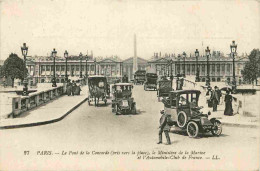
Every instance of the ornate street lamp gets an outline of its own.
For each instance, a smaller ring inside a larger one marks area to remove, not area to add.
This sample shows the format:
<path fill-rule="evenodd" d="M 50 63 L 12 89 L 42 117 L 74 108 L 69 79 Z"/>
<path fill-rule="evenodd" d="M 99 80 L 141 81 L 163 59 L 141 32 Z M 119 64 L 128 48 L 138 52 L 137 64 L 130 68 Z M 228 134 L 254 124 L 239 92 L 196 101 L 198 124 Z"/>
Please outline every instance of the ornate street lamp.
<path fill-rule="evenodd" d="M 196 62 L 196 77 L 195 82 L 200 82 L 199 73 L 199 67 L 198 62 L 199 52 L 197 48 L 195 52 Z"/>
<path fill-rule="evenodd" d="M 52 83 L 52 87 L 57 87 L 56 81 L 56 77 L 55 74 L 56 76 L 56 72 L 55 68 L 56 68 L 55 64 L 55 60 L 57 52 L 55 49 L 55 47 L 52 52 L 53 62 L 53 76 Z"/>
<path fill-rule="evenodd" d="M 232 44 L 230 46 L 231 52 L 233 59 L 233 78 L 232 89 L 233 91 L 236 89 L 236 85 L 235 70 L 235 55 L 237 48 L 237 44 L 236 46 L 235 41 L 232 41 Z"/>
<path fill-rule="evenodd" d="M 185 62 L 186 58 L 186 54 L 187 53 L 183 52 L 183 58 L 184 62 L 183 69 L 184 70 L 183 73 L 183 77 L 186 77 L 186 70 L 185 72 L 186 68 Z"/>
<path fill-rule="evenodd" d="M 67 70 L 67 66 L 68 54 L 67 50 L 65 50 L 64 55 L 64 57 L 66 62 L 65 75 L 65 82 L 68 82 L 68 77 Z"/>
<path fill-rule="evenodd" d="M 79 56 L 80 62 L 80 78 L 82 78 L 82 56 L 83 56 L 81 52 L 80 52 Z"/>
<path fill-rule="evenodd" d="M 206 86 L 210 86 L 210 82 L 209 69 L 210 69 L 209 66 L 209 62 L 210 50 L 208 46 L 207 45 L 207 49 L 205 50 L 207 58 L 207 75 L 206 82 Z"/>
<path fill-rule="evenodd" d="M 85 74 L 87 80 L 88 77 L 88 68 L 87 63 L 89 59 L 88 55 L 86 55 L 86 63 L 85 70 L 86 68 Z"/>
<path fill-rule="evenodd" d="M 179 53 L 178 55 L 178 75 L 177 73 L 178 77 L 177 75 L 178 78 L 180 74 L 180 59 L 181 57 Z"/>
<path fill-rule="evenodd" d="M 170 73 L 171 84 L 173 80 L 172 66 L 173 62 L 173 61 L 174 60 L 170 59 L 170 71 L 171 75 Z"/>
<path fill-rule="evenodd" d="M 23 91 L 22 95 L 25 96 L 27 96 L 29 94 L 28 91 L 28 85 L 27 74 L 27 70 L 26 69 L 25 73 L 26 71 L 23 82 L 24 88 L 23 86 Z M 23 46 L 21 47 L 22 55 L 24 56 L 24 60 L 25 70 L 26 68 L 26 58 L 28 51 L 28 46 L 27 48 L 26 43 L 23 43 Z"/>
<path fill-rule="evenodd" d="M 94 59 L 94 67 L 95 71 L 94 72 L 96 76 L 96 59 Z"/>

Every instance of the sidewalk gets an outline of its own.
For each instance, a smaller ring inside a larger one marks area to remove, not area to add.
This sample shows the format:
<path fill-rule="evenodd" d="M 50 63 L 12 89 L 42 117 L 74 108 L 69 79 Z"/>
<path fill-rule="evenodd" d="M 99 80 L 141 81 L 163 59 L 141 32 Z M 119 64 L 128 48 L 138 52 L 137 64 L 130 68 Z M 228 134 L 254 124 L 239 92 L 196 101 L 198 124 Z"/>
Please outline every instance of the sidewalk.
<path fill-rule="evenodd" d="M 224 115 L 224 111 L 225 107 L 223 103 L 222 105 L 218 105 L 217 112 L 212 112 L 213 108 L 210 108 L 211 114 L 209 117 L 209 118 L 214 117 L 220 120 L 223 125 L 235 126 L 244 127 L 259 127 L 260 123 L 259 116 L 245 116 L 241 114 L 235 114 L 232 116 L 228 116 Z M 234 106 L 233 105 L 233 110 L 236 111 L 234 108 Z"/>
<path fill-rule="evenodd" d="M 83 102 L 87 100 L 87 90 L 88 90 L 87 86 L 85 86 L 81 87 L 82 90 L 80 96 L 69 96 L 65 95 L 33 109 L 23 113 L 18 117 L 16 118 L 12 118 L 0 120 L 0 129 L 5 129 L 14 128 L 25 127 L 41 125 L 47 124 L 59 121 L 61 120 L 83 103 Z"/>

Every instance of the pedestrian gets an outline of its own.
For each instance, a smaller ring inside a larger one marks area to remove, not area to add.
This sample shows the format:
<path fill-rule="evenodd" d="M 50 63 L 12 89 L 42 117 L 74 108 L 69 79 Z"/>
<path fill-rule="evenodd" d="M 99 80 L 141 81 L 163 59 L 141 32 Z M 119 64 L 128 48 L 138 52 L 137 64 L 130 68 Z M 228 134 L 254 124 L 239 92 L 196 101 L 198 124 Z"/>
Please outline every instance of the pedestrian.
<path fill-rule="evenodd" d="M 74 80 L 72 82 L 72 96 L 74 96 L 76 87 L 77 86 Z"/>
<path fill-rule="evenodd" d="M 219 98 L 217 90 L 217 86 L 215 86 L 213 91 L 212 91 L 210 99 L 211 99 L 213 108 L 213 112 L 216 111 L 217 111 L 217 106 L 219 102 Z"/>
<path fill-rule="evenodd" d="M 165 110 L 161 110 L 160 112 L 162 115 L 160 119 L 159 134 L 159 142 L 156 144 L 161 144 L 162 142 L 162 133 L 164 132 L 166 137 L 167 143 L 166 145 L 170 145 L 171 143 L 170 136 L 169 138 L 170 124 L 169 126 L 170 115 L 167 114 L 163 111 Z"/>
<path fill-rule="evenodd" d="M 217 87 L 216 90 L 216 91 L 218 95 L 218 106 L 220 104 L 220 100 L 222 96 L 221 89 L 220 91 L 219 87 L 215 86 Z"/>
<path fill-rule="evenodd" d="M 74 95 L 80 95 L 80 93 L 81 89 L 80 84 L 78 80 L 76 83 L 75 91 Z"/>
<path fill-rule="evenodd" d="M 67 85 L 67 90 L 66 91 L 68 96 L 70 96 L 72 91 L 72 85 L 70 81 L 71 80 L 68 80 Z"/>
<path fill-rule="evenodd" d="M 213 107 L 212 106 L 212 102 L 210 96 L 211 98 L 212 91 L 211 87 L 209 87 L 207 88 L 206 97 L 207 103 L 209 108 Z"/>
<path fill-rule="evenodd" d="M 225 106 L 224 115 L 232 116 L 233 114 L 232 102 L 232 98 L 233 98 L 231 94 L 230 96 L 230 91 L 227 91 L 227 95 L 226 93 L 224 101 L 225 101 Z"/>

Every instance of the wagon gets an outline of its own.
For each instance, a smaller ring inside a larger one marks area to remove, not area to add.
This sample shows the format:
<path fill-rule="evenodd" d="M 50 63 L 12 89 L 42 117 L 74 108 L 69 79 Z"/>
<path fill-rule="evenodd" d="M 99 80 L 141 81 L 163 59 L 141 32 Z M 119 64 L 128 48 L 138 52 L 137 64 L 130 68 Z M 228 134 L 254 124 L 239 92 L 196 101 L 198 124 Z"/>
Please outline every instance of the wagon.
<path fill-rule="evenodd" d="M 168 97 L 162 100 L 164 104 L 164 110 L 167 114 L 171 116 L 171 125 L 174 125 L 182 129 L 182 130 L 186 130 L 190 138 L 191 137 L 197 137 L 199 133 L 205 133 L 210 132 L 215 136 L 219 136 L 222 132 L 222 125 L 220 121 L 215 118 L 213 118 L 209 119 L 210 112 L 206 113 L 208 114 L 203 114 L 201 111 L 202 107 L 199 107 L 198 104 L 199 97 L 201 92 L 198 90 L 178 90 L 176 91 L 172 91 L 170 92 Z"/>
<path fill-rule="evenodd" d="M 108 92 L 107 81 L 106 77 L 97 75 L 93 76 L 89 76 L 88 79 L 88 85 L 89 89 L 88 94 L 88 104 L 90 105 L 92 101 L 94 102 L 95 106 L 98 106 L 99 100 L 102 100 L 105 104 L 106 106 L 107 100 L 107 96 Z"/>
<path fill-rule="evenodd" d="M 145 77 L 146 71 L 144 70 L 137 70 L 134 75 L 134 83 L 137 84 L 143 84 L 145 81 Z"/>
<path fill-rule="evenodd" d="M 112 102 L 112 112 L 116 114 L 125 114 L 129 113 L 136 114 L 136 102 L 135 104 L 134 99 L 132 96 L 132 91 L 133 85 L 130 83 L 117 83 L 113 85 L 112 89 L 113 93 Z"/>
<path fill-rule="evenodd" d="M 144 90 L 150 89 L 157 90 L 157 79 L 158 77 L 156 73 L 146 73 L 146 75 L 144 85 Z"/>

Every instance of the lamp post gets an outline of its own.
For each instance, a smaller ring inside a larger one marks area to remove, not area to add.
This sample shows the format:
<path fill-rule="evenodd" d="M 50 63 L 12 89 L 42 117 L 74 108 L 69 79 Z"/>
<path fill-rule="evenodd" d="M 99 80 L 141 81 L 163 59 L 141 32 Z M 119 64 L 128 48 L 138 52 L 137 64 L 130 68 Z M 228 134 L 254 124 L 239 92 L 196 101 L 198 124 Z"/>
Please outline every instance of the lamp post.
<path fill-rule="evenodd" d="M 184 69 L 183 73 L 183 77 L 186 77 L 186 67 L 185 62 L 186 58 L 186 54 L 187 53 L 183 52 L 183 56 L 184 64 L 183 71 Z"/>
<path fill-rule="evenodd" d="M 208 46 L 207 45 L 207 49 L 205 50 L 207 58 L 207 75 L 206 82 L 206 86 L 210 86 L 210 82 L 209 69 L 209 60 L 210 50 Z"/>
<path fill-rule="evenodd" d="M 86 56 L 86 68 L 85 66 L 86 71 L 85 74 L 87 80 L 88 74 L 88 68 L 87 63 L 89 58 L 87 54 Z"/>
<path fill-rule="evenodd" d="M 21 48 L 22 54 L 24 57 L 25 73 L 26 71 L 23 82 L 24 88 L 23 86 L 23 91 L 22 95 L 25 96 L 27 96 L 29 94 L 28 91 L 28 82 L 27 77 L 26 62 L 26 58 L 28 51 L 28 46 L 27 48 L 26 43 L 23 43 L 23 46 Z"/>
<path fill-rule="evenodd" d="M 199 73 L 199 67 L 198 62 L 199 52 L 197 48 L 195 52 L 196 62 L 196 77 L 195 82 L 200 82 Z"/>
<path fill-rule="evenodd" d="M 233 59 L 233 78 L 232 89 L 233 91 L 236 89 L 236 85 L 235 70 L 235 54 L 237 49 L 237 45 L 236 45 L 234 40 L 233 40 L 231 45 L 230 46 L 231 52 Z"/>
<path fill-rule="evenodd" d="M 67 50 L 65 50 L 64 55 L 66 67 L 65 68 L 65 81 L 67 84 L 68 80 L 67 67 L 68 54 Z"/>
<path fill-rule="evenodd" d="M 170 73 L 171 84 L 173 80 L 172 67 L 173 60 L 171 58 L 170 63 L 170 71 L 171 75 Z"/>
<path fill-rule="evenodd" d="M 80 62 L 80 78 L 82 78 L 82 56 L 83 56 L 81 52 L 80 52 L 79 56 Z"/>
<path fill-rule="evenodd" d="M 180 73 L 180 59 L 181 57 L 179 53 L 178 55 L 178 70 L 177 79 L 179 77 Z"/>
<path fill-rule="evenodd" d="M 95 71 L 94 72 L 96 76 L 96 59 L 94 59 L 94 67 Z"/>
<path fill-rule="evenodd" d="M 55 78 L 56 73 L 55 68 L 56 67 L 55 64 L 55 60 L 57 52 L 55 49 L 55 47 L 52 52 L 53 62 L 53 76 L 52 83 L 52 87 L 57 87 L 56 80 L 56 76 Z"/>

